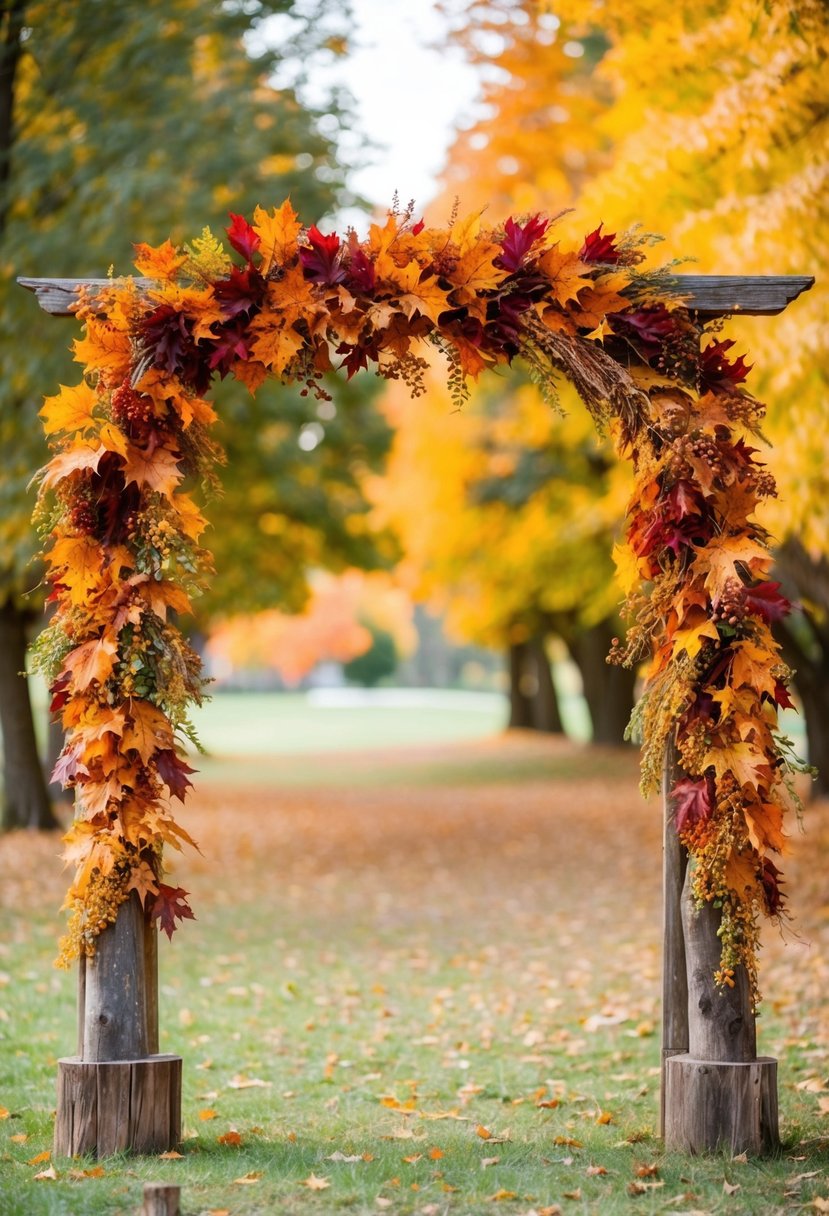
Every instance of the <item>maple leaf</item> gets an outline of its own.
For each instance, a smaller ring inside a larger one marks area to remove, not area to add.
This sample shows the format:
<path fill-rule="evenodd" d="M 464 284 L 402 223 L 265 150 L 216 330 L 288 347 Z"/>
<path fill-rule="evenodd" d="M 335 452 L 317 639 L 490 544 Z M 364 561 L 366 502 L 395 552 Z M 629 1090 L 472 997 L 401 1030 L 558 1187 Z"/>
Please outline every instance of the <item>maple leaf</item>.
<path fill-rule="evenodd" d="M 580 291 L 592 286 L 593 280 L 586 276 L 590 269 L 578 254 L 571 251 L 561 252 L 557 244 L 539 257 L 537 268 L 543 272 L 549 281 L 552 294 L 558 303 L 565 307 L 570 301 L 578 300 Z"/>
<path fill-rule="evenodd" d="M 374 263 L 358 245 L 354 237 L 354 244 L 349 240 L 349 246 L 346 281 L 348 285 L 359 292 L 370 293 L 375 289 L 377 276 Z"/>
<path fill-rule="evenodd" d="M 620 251 L 614 244 L 616 233 L 610 234 L 602 234 L 603 222 L 594 231 L 585 236 L 583 244 L 579 252 L 579 256 L 582 261 L 590 263 L 605 263 L 614 264 L 618 262 L 621 255 Z"/>
<path fill-rule="evenodd" d="M 74 687 L 80 691 L 86 690 L 93 681 L 102 686 L 112 673 L 117 652 L 117 644 L 105 635 L 99 639 L 90 641 L 75 648 L 66 659 L 63 670 L 72 674 Z"/>
<path fill-rule="evenodd" d="M 75 745 L 64 749 L 54 766 L 49 778 L 50 782 L 58 783 L 64 788 L 68 788 L 77 775 L 89 775 L 89 771 L 85 764 L 80 759 L 83 749 L 82 745 Z"/>
<path fill-rule="evenodd" d="M 100 318 L 90 317 L 86 320 L 86 337 L 74 341 L 72 346 L 74 360 L 83 365 L 87 373 L 98 371 L 109 373 L 119 381 L 129 374 L 131 359 L 130 334 L 125 330 L 119 329 Z"/>
<path fill-rule="evenodd" d="M 148 907 L 152 899 L 158 893 L 158 884 L 156 876 L 147 862 L 142 859 L 131 867 L 127 889 L 137 891 L 144 907 Z"/>
<path fill-rule="evenodd" d="M 50 488 L 73 473 L 81 471 L 97 471 L 100 461 L 106 450 L 100 443 L 96 446 L 83 442 L 57 454 L 47 463 L 43 471 L 42 484 L 45 488 Z"/>
<path fill-rule="evenodd" d="M 216 282 L 213 286 L 215 297 L 219 301 L 224 315 L 230 317 L 243 313 L 251 314 L 262 303 L 267 287 L 266 281 L 258 271 L 250 266 L 243 268 L 234 266 L 227 278 Z"/>
<path fill-rule="evenodd" d="M 159 281 L 172 281 L 176 279 L 181 268 L 187 260 L 187 255 L 181 253 L 168 239 L 156 248 L 142 242 L 134 245 L 135 256 L 134 263 L 140 275 Z"/>
<path fill-rule="evenodd" d="M 196 919 L 186 899 L 188 892 L 181 888 L 175 888 L 163 883 L 158 883 L 158 892 L 154 897 L 149 910 L 150 918 L 159 920 L 159 931 L 166 932 L 170 940 L 177 927 L 176 920 L 191 919 Z"/>
<path fill-rule="evenodd" d="M 760 882 L 765 896 L 767 911 L 770 916 L 776 916 L 781 912 L 784 904 L 785 896 L 781 889 L 782 884 L 781 877 L 781 872 L 768 857 L 763 857 L 763 867 L 760 874 Z"/>
<path fill-rule="evenodd" d="M 282 318 L 277 318 L 267 326 L 263 324 L 258 328 L 250 349 L 255 358 L 277 375 L 282 375 L 295 356 L 305 344 L 305 339 L 290 325 L 286 326 Z"/>
<path fill-rule="evenodd" d="M 217 329 L 210 339 L 212 350 L 209 361 L 209 366 L 211 370 L 219 369 L 222 379 L 226 375 L 235 359 L 245 360 L 248 355 L 245 320 L 238 318 L 233 321 Z"/>
<path fill-rule="evenodd" d="M 225 229 L 231 245 L 250 265 L 254 252 L 258 249 L 262 238 L 243 216 L 230 212 L 231 225 Z"/>
<path fill-rule="evenodd" d="M 312 224 L 307 233 L 308 245 L 300 247 L 299 254 L 302 266 L 307 278 L 314 282 L 331 286 L 343 282 L 346 276 L 346 270 L 340 261 L 341 241 L 337 234 L 324 235 Z"/>
<path fill-rule="evenodd" d="M 418 272 L 417 280 L 406 293 L 400 296 L 399 301 L 400 308 L 410 320 L 417 313 L 429 318 L 436 325 L 440 316 L 448 310 L 447 293 L 440 287 L 436 278 L 428 277 L 423 280 Z"/>
<path fill-rule="evenodd" d="M 753 802 L 744 807 L 744 814 L 750 841 L 759 853 L 764 853 L 766 849 L 770 848 L 779 853 L 786 850 L 786 837 L 783 832 L 783 808 L 776 803 L 762 802 Z"/>
<path fill-rule="evenodd" d="M 81 605 L 87 602 L 90 593 L 98 584 L 101 578 L 103 553 L 100 546 L 94 538 L 89 536 L 67 536 L 58 538 L 46 558 L 53 570 L 60 573 L 61 582 L 68 590 L 71 604 Z"/>
<path fill-rule="evenodd" d="M 153 759 L 158 773 L 162 780 L 169 789 L 172 796 L 176 797 L 183 802 L 188 788 L 192 786 L 192 782 L 188 779 L 188 775 L 196 771 L 178 756 L 174 749 L 163 749 L 155 753 Z"/>
<path fill-rule="evenodd" d="M 777 705 L 783 708 L 796 708 L 795 704 L 791 699 L 786 686 L 781 680 L 776 680 L 773 698 Z"/>
<path fill-rule="evenodd" d="M 147 487 L 160 493 L 172 501 L 174 489 L 184 477 L 179 465 L 180 456 L 166 447 L 160 446 L 141 448 L 130 445 L 123 470 L 125 485 L 135 484 L 140 488 Z"/>
<path fill-rule="evenodd" d="M 655 306 L 613 315 L 613 332 L 629 339 L 646 360 L 658 356 L 667 338 L 676 331 L 676 317 L 661 303 Z"/>
<path fill-rule="evenodd" d="M 302 225 L 289 200 L 287 198 L 279 208 L 275 208 L 270 216 L 263 208 L 257 206 L 254 212 L 254 230 L 259 239 L 260 271 L 265 276 L 275 266 L 284 266 L 294 261 L 298 250 L 297 238 L 302 230 Z"/>
<path fill-rule="evenodd" d="M 724 534 L 716 537 L 697 550 L 695 565 L 700 572 L 705 572 L 705 586 L 713 598 L 721 594 L 726 583 L 729 579 L 741 577 L 739 567 L 745 566 L 751 570 L 766 567 L 770 564 L 770 558 L 767 550 L 747 532 L 731 536 Z"/>
<path fill-rule="evenodd" d="M 765 581 L 745 588 L 743 597 L 753 614 L 761 616 L 768 624 L 784 619 L 792 610 L 792 604 L 788 599 L 779 593 L 780 582 Z"/>
<path fill-rule="evenodd" d="M 674 809 L 676 832 L 681 834 L 686 828 L 700 822 L 705 822 L 711 817 L 712 807 L 710 782 L 705 778 L 694 779 L 686 777 L 676 781 L 669 796 Z"/>
<path fill-rule="evenodd" d="M 726 352 L 736 344 L 733 340 L 714 341 L 699 353 L 699 375 L 702 386 L 714 393 L 723 392 L 733 392 L 734 388 L 746 379 L 751 368 L 745 364 L 742 356 L 731 362 L 726 356 Z"/>
<path fill-rule="evenodd" d="M 38 412 L 43 421 L 44 432 L 48 435 L 58 432 L 73 433 L 84 430 L 95 424 L 93 410 L 97 400 L 95 393 L 85 381 L 75 387 L 61 386 L 58 395 L 45 398 L 43 408 Z"/>
<path fill-rule="evenodd" d="M 771 773 L 765 751 L 759 751 L 750 742 L 744 741 L 733 743 L 720 741 L 710 748 L 704 756 L 703 764 L 714 768 L 718 780 L 730 773 L 736 780 L 739 786 L 748 785 L 755 788 L 770 779 Z"/>
<path fill-rule="evenodd" d="M 502 247 L 494 242 L 482 241 L 474 245 L 460 257 L 448 277 L 456 289 L 463 292 L 476 293 L 493 290 L 506 278 L 507 271 L 496 263 Z"/>
<path fill-rule="evenodd" d="M 779 658 L 775 651 L 759 645 L 748 638 L 734 643 L 732 647 L 731 683 L 735 689 L 745 686 L 752 687 L 758 694 L 767 693 L 773 700 L 778 680 L 772 672 L 779 662 Z"/>
<path fill-rule="evenodd" d="M 310 1190 L 319 1191 L 330 1188 L 330 1180 L 324 1177 L 319 1177 L 312 1173 L 301 1183 Z"/>
<path fill-rule="evenodd" d="M 150 702 L 132 698 L 128 706 L 129 719 L 125 725 L 122 737 L 122 747 L 124 751 L 135 749 L 143 761 L 146 765 L 156 751 L 170 749 L 174 747 L 172 726 L 164 713 Z"/>
<path fill-rule="evenodd" d="M 690 658 L 694 658 L 700 651 L 705 640 L 719 640 L 719 634 L 716 626 L 703 611 L 701 620 L 696 624 L 690 624 L 676 630 L 673 636 L 673 656 L 677 657 L 682 651 L 686 652 Z M 697 610 L 691 614 L 695 619 L 700 615 Z"/>
<path fill-rule="evenodd" d="M 533 245 L 544 236 L 549 226 L 549 219 L 537 214 L 530 217 L 523 226 L 510 217 L 504 223 L 504 238 L 501 243 L 502 251 L 497 260 L 497 265 L 513 273 L 520 267 Z"/>

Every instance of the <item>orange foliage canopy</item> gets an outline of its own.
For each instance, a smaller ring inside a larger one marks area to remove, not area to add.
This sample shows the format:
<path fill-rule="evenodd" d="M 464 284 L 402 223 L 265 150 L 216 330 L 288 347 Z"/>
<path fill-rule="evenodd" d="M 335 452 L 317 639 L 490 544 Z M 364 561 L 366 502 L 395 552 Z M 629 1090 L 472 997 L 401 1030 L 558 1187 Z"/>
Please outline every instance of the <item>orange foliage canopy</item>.
<path fill-rule="evenodd" d="M 768 626 L 790 608 L 768 576 L 767 536 L 752 517 L 758 500 L 774 494 L 774 484 L 749 443 L 764 409 L 740 387 L 749 369 L 715 338 L 700 350 L 700 334 L 664 272 L 643 269 L 643 238 L 592 230 L 574 248 L 561 243 L 551 222 L 539 215 L 487 229 L 475 215 L 433 229 L 394 211 L 362 241 L 302 228 L 289 202 L 247 220 L 234 215 L 228 233 L 235 263 L 209 233 L 187 248 L 138 246 L 138 267 L 153 283 L 142 291 L 128 278 L 81 302 L 86 335 L 74 346 L 85 380 L 47 400 L 43 416 L 56 451 L 42 474 L 47 559 L 57 612 L 38 652 L 68 737 L 56 774 L 77 792 L 76 822 L 67 837 L 67 858 L 78 867 L 69 900 L 74 912 L 65 957 L 93 948 L 95 935 L 134 889 L 168 932 L 189 911 L 182 892 L 162 883 L 162 847 L 189 839 L 170 814 L 169 799 L 185 795 L 190 770 L 177 751 L 190 702 L 201 697 L 199 665 L 170 618 L 188 610 L 208 557 L 197 547 L 204 520 L 185 487 L 194 476 L 209 479 L 220 454 L 208 436 L 216 414 L 203 398 L 215 374 L 233 374 L 253 390 L 268 376 L 303 382 L 311 392 L 338 360 L 349 376 L 367 366 L 422 393 L 425 341 L 445 354 L 453 396 L 463 399 L 466 378 L 521 356 L 538 384 L 553 396 L 556 376 L 567 377 L 637 471 L 625 541 L 616 551 L 635 624 L 613 658 L 630 664 L 653 652 L 639 719 L 644 734 L 644 785 L 656 784 L 666 743 L 676 731 L 685 777 L 676 784 L 677 826 L 696 859 L 696 894 L 723 905 L 723 983 L 742 961 L 753 976 L 757 914 L 780 911 L 778 872 L 768 853 L 780 850 L 789 758 L 774 728 L 776 707 L 787 704 L 787 675 Z"/>

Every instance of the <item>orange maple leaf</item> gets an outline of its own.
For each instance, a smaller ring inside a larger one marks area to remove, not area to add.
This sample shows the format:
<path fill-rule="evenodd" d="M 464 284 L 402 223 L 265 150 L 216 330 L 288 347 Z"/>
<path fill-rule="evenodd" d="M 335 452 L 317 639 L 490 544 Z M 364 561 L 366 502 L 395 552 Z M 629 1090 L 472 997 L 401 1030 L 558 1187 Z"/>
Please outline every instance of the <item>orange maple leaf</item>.
<path fill-rule="evenodd" d="M 50 488 L 74 472 L 86 470 L 96 471 L 101 458 L 106 450 L 102 445 L 93 446 L 85 442 L 81 442 L 57 454 L 48 462 L 43 471 L 42 484 L 44 488 Z"/>
<path fill-rule="evenodd" d="M 723 743 L 712 747 L 706 752 L 703 763 L 705 767 L 712 766 L 720 780 L 727 774 L 732 774 L 740 786 L 747 785 L 757 788 L 771 780 L 771 771 L 765 753 L 756 749 L 750 742 L 741 741 L 732 743 Z"/>
<path fill-rule="evenodd" d="M 776 651 L 760 646 L 747 638 L 733 644 L 732 648 L 733 658 L 731 669 L 731 683 L 736 690 L 744 686 L 752 687 L 758 694 L 766 692 L 773 698 L 777 684 L 776 676 L 772 675 L 772 669 L 779 663 L 779 657 Z"/>
<path fill-rule="evenodd" d="M 263 275 L 267 275 L 274 265 L 284 266 L 293 262 L 297 256 L 298 248 L 297 238 L 303 227 L 289 200 L 287 198 L 279 208 L 275 208 L 270 215 L 261 207 L 256 207 L 253 215 L 254 223 L 254 230 L 260 238 L 259 252 L 262 259 L 260 270 Z"/>
<path fill-rule="evenodd" d="M 95 393 L 85 381 L 80 384 L 72 387 L 61 385 L 58 395 L 45 398 L 43 406 L 39 413 L 44 422 L 44 430 L 47 435 L 62 431 L 68 433 L 82 431 L 95 424 L 93 410 L 97 400 Z"/>
<path fill-rule="evenodd" d="M 470 293 L 492 290 L 506 278 L 508 271 L 493 264 L 494 259 L 499 257 L 503 251 L 501 246 L 493 242 L 482 242 L 473 246 L 461 257 L 448 277 L 463 296 Z"/>
<path fill-rule="evenodd" d="M 140 275 L 159 281 L 170 281 L 176 278 L 181 268 L 187 260 L 187 255 L 179 252 L 169 239 L 160 245 L 154 247 L 144 243 L 134 244 L 135 256 L 134 264 Z"/>
<path fill-rule="evenodd" d="M 539 258 L 538 266 L 551 281 L 552 294 L 557 302 L 563 306 L 572 301 L 578 301 L 580 291 L 593 286 L 593 280 L 585 275 L 590 270 L 574 251 L 561 252 L 556 244 Z"/>
<path fill-rule="evenodd" d="M 62 672 L 72 674 L 74 686 L 78 691 L 83 691 L 94 681 L 102 686 L 112 673 L 117 652 L 117 643 L 105 635 L 99 639 L 90 641 L 75 648 L 67 657 Z"/>
<path fill-rule="evenodd" d="M 763 802 L 750 804 L 744 808 L 744 812 L 749 839 L 760 854 L 770 849 L 780 853 L 787 851 L 787 838 L 783 831 L 783 808 L 776 803 Z"/>
<path fill-rule="evenodd" d="M 99 543 L 89 535 L 60 537 L 46 556 L 47 562 L 58 575 L 61 581 L 68 589 L 70 602 L 78 606 L 86 603 L 90 592 L 99 584 L 102 574 L 103 554 Z"/>
<path fill-rule="evenodd" d="M 172 726 L 164 713 L 150 702 L 133 698 L 127 705 L 128 720 L 123 732 L 121 746 L 124 751 L 131 749 L 136 750 L 144 763 L 148 762 L 157 750 L 167 750 L 174 747 L 174 739 Z"/>
<path fill-rule="evenodd" d="M 174 488 L 184 478 L 179 466 L 180 457 L 174 452 L 164 447 L 157 447 L 153 449 L 129 446 L 124 468 L 125 485 L 135 483 L 140 488 L 145 486 L 160 493 L 172 501 Z"/>
<path fill-rule="evenodd" d="M 400 308 L 410 320 L 416 311 L 436 324 L 441 313 L 445 312 L 450 306 L 447 300 L 447 294 L 439 285 L 437 279 L 433 277 L 421 282 L 418 274 L 418 278 L 409 291 L 399 297 L 399 304 Z M 371 315 L 373 320 L 373 309 Z"/>
<path fill-rule="evenodd" d="M 259 328 L 257 335 L 252 343 L 251 350 L 254 357 L 278 375 L 282 375 L 294 357 L 304 345 L 304 338 L 290 326 L 286 327 L 281 319 L 266 326 L 264 322 Z"/>
<path fill-rule="evenodd" d="M 121 381 L 129 374 L 131 362 L 131 347 L 129 333 L 93 316 L 86 320 L 86 336 L 73 342 L 74 359 L 83 365 L 87 373 L 97 371 L 110 373 L 113 380 Z"/>
<path fill-rule="evenodd" d="M 739 577 L 738 564 L 743 564 L 756 573 L 767 569 L 770 565 L 769 552 L 746 532 L 735 535 L 722 535 L 714 538 L 702 548 L 696 550 L 695 568 L 699 571 L 705 573 L 704 585 L 713 598 L 721 592 L 728 579 Z"/>

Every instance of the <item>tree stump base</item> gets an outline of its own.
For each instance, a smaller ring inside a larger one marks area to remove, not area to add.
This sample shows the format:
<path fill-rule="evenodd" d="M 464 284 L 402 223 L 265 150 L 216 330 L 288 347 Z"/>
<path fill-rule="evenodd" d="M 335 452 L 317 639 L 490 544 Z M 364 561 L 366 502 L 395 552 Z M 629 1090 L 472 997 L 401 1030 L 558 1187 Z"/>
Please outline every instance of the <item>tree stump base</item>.
<path fill-rule="evenodd" d="M 777 1088 L 777 1060 L 763 1056 L 747 1062 L 714 1062 L 695 1059 L 687 1054 L 679 1054 L 665 1060 L 665 1148 L 695 1155 L 727 1150 L 734 1155 L 744 1152 L 755 1156 L 771 1153 L 779 1147 Z"/>
<path fill-rule="evenodd" d="M 181 1095 L 182 1057 L 173 1055 L 154 1055 L 142 1059 L 111 1061 L 83 1061 L 76 1057 L 58 1060 L 58 1094 L 54 1152 L 58 1156 L 92 1155 L 101 1158 L 123 1151 L 153 1155 L 175 1148 L 181 1139 Z"/>

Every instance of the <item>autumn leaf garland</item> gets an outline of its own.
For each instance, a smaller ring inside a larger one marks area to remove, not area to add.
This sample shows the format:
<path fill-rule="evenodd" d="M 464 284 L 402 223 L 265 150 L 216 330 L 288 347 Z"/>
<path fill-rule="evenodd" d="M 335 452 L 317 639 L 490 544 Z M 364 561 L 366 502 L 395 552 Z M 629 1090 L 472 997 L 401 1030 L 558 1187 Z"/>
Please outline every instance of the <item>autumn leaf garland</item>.
<path fill-rule="evenodd" d="M 487 230 L 476 215 L 437 230 L 395 209 L 362 240 L 305 229 L 288 201 L 270 212 L 257 207 L 252 222 L 234 214 L 227 235 L 235 260 L 208 230 L 186 247 L 136 245 L 136 267 L 149 283 L 118 279 L 80 304 L 86 333 L 74 346 L 84 381 L 47 400 L 42 413 L 55 453 L 42 474 L 40 509 L 56 612 L 36 651 L 68 737 L 56 774 L 76 791 L 76 820 L 67 837 L 67 858 L 78 867 L 68 900 L 73 913 L 64 958 L 93 949 L 95 936 L 134 889 L 168 933 L 190 912 L 182 891 L 163 884 L 162 847 L 189 839 L 170 813 L 170 798 L 184 798 L 190 770 L 178 751 L 190 704 L 201 696 L 199 665 L 172 620 L 189 609 L 208 559 L 198 542 L 205 523 L 188 490 L 194 478 L 212 483 L 219 452 L 208 435 L 215 413 L 203 398 L 215 375 L 232 375 L 253 391 L 270 376 L 325 397 L 322 376 L 340 366 L 350 377 L 363 367 L 406 382 L 415 397 L 424 391 L 427 343 L 445 355 L 452 394 L 462 402 L 468 379 L 521 357 L 549 399 L 561 374 L 572 381 L 599 425 L 608 426 L 637 471 L 625 543 L 615 551 L 634 624 L 611 658 L 631 664 L 655 649 L 638 719 L 644 738 L 643 785 L 653 787 L 674 728 L 684 773 L 673 790 L 677 827 L 695 860 L 694 894 L 723 908 L 723 983 L 742 962 L 754 982 L 758 911 L 780 912 L 779 874 L 768 854 L 780 851 L 789 759 L 775 728 L 775 710 L 787 703 L 787 676 L 768 626 L 790 607 L 768 576 L 768 540 L 752 513 L 775 486 L 745 438 L 756 432 L 763 408 L 740 387 L 748 369 L 716 338 L 700 349 L 700 335 L 664 272 L 643 270 L 644 237 L 592 231 L 577 249 L 564 247 L 541 215 Z"/>

